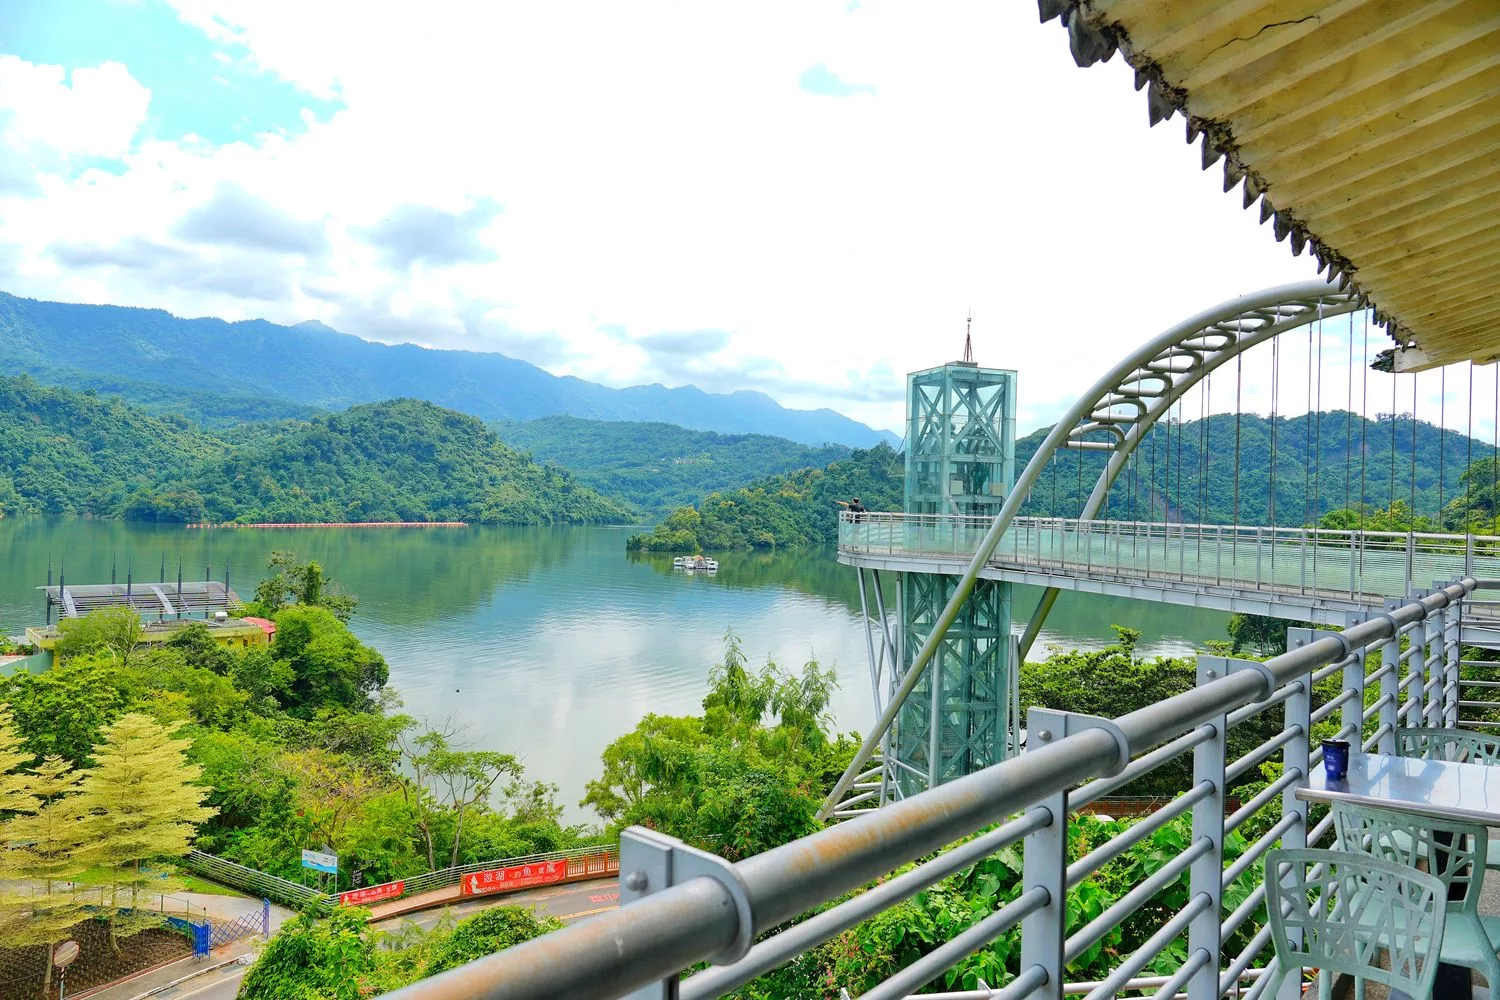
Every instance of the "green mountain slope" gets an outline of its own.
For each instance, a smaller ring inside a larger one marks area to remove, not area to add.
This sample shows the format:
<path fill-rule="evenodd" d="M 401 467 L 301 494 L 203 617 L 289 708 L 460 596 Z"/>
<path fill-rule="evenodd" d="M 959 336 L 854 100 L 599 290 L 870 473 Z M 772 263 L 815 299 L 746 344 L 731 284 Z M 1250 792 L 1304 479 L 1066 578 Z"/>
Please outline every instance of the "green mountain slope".
<path fill-rule="evenodd" d="M 1385 509 L 1397 501 L 1432 523 L 1417 522 L 1419 530 L 1462 530 L 1468 506 L 1493 519 L 1500 507 L 1500 463 L 1491 462 L 1496 446 L 1404 415 L 1367 420 L 1344 410 L 1274 420 L 1252 414 L 1214 414 L 1206 420 L 1157 425 L 1116 481 L 1100 517 L 1197 523 L 1237 523 L 1294 526 L 1316 524 L 1327 513 L 1347 508 Z M 707 551 L 825 543 L 836 539 L 836 507 L 830 500 L 859 494 L 871 510 L 900 510 L 905 472 L 900 455 L 878 447 L 818 471 L 810 470 L 763 480 L 741 490 L 707 495 L 695 506 L 676 509 L 651 534 L 631 537 L 632 547 L 660 551 Z M 1032 489 L 1022 508 L 1022 515 L 1077 517 L 1106 462 L 1104 453 L 1067 451 L 1056 457 Z M 1043 428 L 1017 441 L 1017 471 L 1031 459 L 1051 428 Z M 1477 472 L 1465 484 L 1463 476 L 1472 461 Z M 1389 518 L 1377 526 L 1406 530 Z"/>
<path fill-rule="evenodd" d="M 0 367 L 56 384 L 64 371 L 121 380 L 119 392 L 134 400 L 144 385 L 155 385 L 155 394 L 192 393 L 200 406 L 218 392 L 232 395 L 243 409 L 246 397 L 266 397 L 299 405 L 330 409 L 400 397 L 420 398 L 489 420 L 528 419 L 560 413 L 600 420 L 660 421 L 723 433 L 768 433 L 814 445 L 832 441 L 862 447 L 893 438 L 832 410 L 788 410 L 761 392 L 707 393 L 693 386 L 642 385 L 616 389 L 574 378 L 555 376 L 531 364 L 495 353 L 429 349 L 412 344 L 384 345 L 341 333 L 313 321 L 289 327 L 258 320 L 230 323 L 214 318 L 181 319 L 162 310 L 36 301 L 0 293 Z"/>
<path fill-rule="evenodd" d="M 1386 509 L 1395 499 L 1409 504 L 1418 513 L 1432 516 L 1465 490 L 1460 479 L 1469 462 L 1491 456 L 1495 445 L 1401 414 L 1372 420 L 1340 410 L 1271 419 L 1253 414 L 1215 414 L 1204 420 L 1156 425 L 1112 488 L 1107 513 L 1110 518 L 1231 524 L 1255 524 L 1300 525 L 1313 523 L 1330 510 L 1361 505 Z M 1068 452 L 1058 458 L 1033 489 L 1022 513 L 1076 517 L 1104 465 L 1104 454 Z M 1046 428 L 1017 441 L 1017 469 L 1024 466 L 1046 435 Z M 1273 459 L 1276 487 L 1273 500 L 1270 488 Z"/>
<path fill-rule="evenodd" d="M 823 469 L 804 469 L 763 479 L 733 491 L 709 494 L 695 507 L 683 507 L 673 512 L 649 534 L 629 537 L 627 549 L 681 552 L 783 547 L 834 543 L 837 539 L 838 500 L 848 500 L 857 495 L 870 510 L 899 510 L 902 503 L 903 475 L 902 456 L 886 443 L 867 450 L 859 450 Z"/>
<path fill-rule="evenodd" d="M 40 386 L 25 376 L 0 378 L 0 512 L 11 514 L 71 514 L 173 522 L 208 520 L 276 521 L 455 520 L 513 524 L 619 522 L 634 516 L 629 506 L 603 497 L 561 469 L 543 466 L 509 448 L 479 420 L 420 401 L 398 400 L 361 406 L 307 420 L 248 425 L 218 434 L 201 431 L 182 417 L 159 418 L 129 404 L 91 394 Z"/>
<path fill-rule="evenodd" d="M 604 422 L 554 415 L 530 421 L 501 421 L 494 426 L 504 441 L 542 461 L 568 468 L 580 482 L 655 514 L 692 502 L 706 493 L 727 490 L 767 476 L 803 468 L 820 468 L 849 455 L 852 449 L 839 445 L 812 447 L 774 436 L 755 434 L 726 435 L 656 422 Z"/>
<path fill-rule="evenodd" d="M 0 514 L 115 514 L 130 491 L 143 488 L 198 461 L 221 455 L 226 447 L 220 439 L 200 431 L 181 418 L 160 418 L 114 399 L 40 385 L 26 377 L 0 377 Z"/>
<path fill-rule="evenodd" d="M 93 390 L 100 395 L 118 397 L 153 415 L 185 417 L 194 424 L 209 429 L 231 428 L 245 422 L 309 418 L 325 410 L 257 393 L 217 390 L 196 390 L 159 382 L 141 381 L 107 373 L 84 372 L 74 369 L 36 366 L 26 371 L 38 382 L 83 391 Z"/>
<path fill-rule="evenodd" d="M 232 449 L 163 485 L 166 490 L 198 494 L 207 520 L 303 521 L 452 520 L 516 524 L 617 522 L 630 519 L 632 510 L 576 482 L 567 471 L 538 464 L 510 449 L 478 419 L 417 400 L 404 399 L 353 407 L 346 411 L 299 421 L 248 428 L 230 437 Z"/>

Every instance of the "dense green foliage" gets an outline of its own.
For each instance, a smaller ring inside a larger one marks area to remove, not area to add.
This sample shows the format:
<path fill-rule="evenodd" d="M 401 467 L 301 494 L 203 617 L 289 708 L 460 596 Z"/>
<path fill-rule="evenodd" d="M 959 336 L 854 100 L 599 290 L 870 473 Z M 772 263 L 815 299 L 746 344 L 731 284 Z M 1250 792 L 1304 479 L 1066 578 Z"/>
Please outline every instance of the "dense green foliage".
<path fill-rule="evenodd" d="M 1116 480 L 1103 515 L 1115 519 L 1302 526 L 1316 523 L 1325 513 L 1342 508 L 1386 509 L 1395 501 L 1431 517 L 1465 492 L 1462 476 L 1469 463 L 1493 454 L 1493 445 L 1403 414 L 1366 419 L 1347 411 L 1331 410 L 1272 420 L 1255 414 L 1217 413 L 1204 420 L 1167 421 L 1156 425 Z M 1069 451 L 1056 456 L 1029 496 L 1022 514 L 1076 517 L 1104 466 L 1104 453 Z M 1051 429 L 1046 427 L 1017 441 L 1017 469 L 1023 467 Z M 1273 499 L 1270 487 L 1273 455 L 1276 487 Z M 1490 484 L 1488 472 L 1478 477 Z"/>
<path fill-rule="evenodd" d="M 476 419 L 415 400 L 394 400 L 297 421 L 255 425 L 211 435 L 179 417 L 159 418 L 117 400 L 38 385 L 26 377 L 0 377 L 0 514 L 84 514 L 150 521 L 289 521 L 454 520 L 517 524 L 623 522 L 634 514 L 626 505 L 604 498 L 560 469 L 540 465 L 508 448 Z"/>
<path fill-rule="evenodd" d="M 736 490 L 708 495 L 695 507 L 678 508 L 648 535 L 630 536 L 627 549 L 678 552 L 717 551 L 750 548 L 770 548 L 832 543 L 837 541 L 839 502 L 858 497 L 869 510 L 899 510 L 903 500 L 903 467 L 901 455 L 885 444 L 859 451 L 822 469 L 805 469 L 763 479 Z"/>
<path fill-rule="evenodd" d="M 630 518 L 630 510 L 576 483 L 566 471 L 536 464 L 508 448 L 478 420 L 416 399 L 363 405 L 308 421 L 270 425 L 236 437 L 233 448 L 221 458 L 200 465 L 163 490 L 201 497 L 202 516 L 209 520 L 305 521 L 452 520 L 518 524 L 616 522 Z M 139 496 L 126 504 L 125 515 L 145 518 L 156 498 Z"/>
<path fill-rule="evenodd" d="M 206 625 L 191 622 L 168 642 L 138 646 L 122 657 L 118 629 L 93 624 L 52 669 L 0 677 L 0 705 L 10 704 L 23 751 L 37 757 L 56 754 L 74 766 L 87 767 L 107 725 L 135 711 L 166 724 L 179 724 L 217 815 L 198 828 L 197 846 L 283 877 L 301 879 L 300 849 L 330 846 L 343 857 L 346 874 L 359 868 L 369 884 L 431 871 L 434 844 L 443 845 L 441 864 L 474 862 L 568 848 L 584 843 L 578 830 L 561 826 L 553 787 L 528 781 L 515 757 L 467 749 L 457 732 L 436 733 L 444 752 L 415 781 L 405 750 L 434 736 L 414 719 L 397 713 L 382 655 L 360 642 L 327 604 L 352 612 L 349 596 L 326 592 L 299 594 L 275 610 L 253 605 L 246 609 L 272 615 L 278 628 L 270 647 L 231 648 L 215 644 Z M 308 568 L 283 557 L 274 567 L 286 576 L 306 580 Z M 472 781 L 482 771 L 488 782 Z"/>
<path fill-rule="evenodd" d="M 275 398 L 256 391 L 219 391 L 187 388 L 167 382 L 154 382 L 122 377 L 109 372 L 89 372 L 36 364 L 19 369 L 40 383 L 121 399 L 147 413 L 168 419 L 185 418 L 193 424 L 206 429 L 232 428 L 246 422 L 309 418 L 322 412 L 322 408 Z"/>
<path fill-rule="evenodd" d="M 117 400 L 101 398 L 93 394 L 40 386 L 29 378 L 0 376 L 0 514 L 118 514 L 128 493 L 151 487 L 201 459 L 210 459 L 226 450 L 223 442 L 190 426 L 181 418 L 158 418 Z M 176 494 L 161 490 L 163 506 L 177 503 Z"/>
<path fill-rule="evenodd" d="M 384 933 L 368 923 L 366 910 L 346 909 L 321 919 L 300 915 L 282 927 L 247 974 L 238 993 L 239 1000 L 360 1000 L 378 992 L 387 992 L 560 928 L 562 923 L 521 907 L 496 906 L 452 925 L 440 924 L 430 932 L 412 928 L 400 934 Z"/>
<path fill-rule="evenodd" d="M 827 709 L 835 675 L 812 659 L 796 674 L 787 674 L 771 661 L 758 673 L 750 670 L 737 637 L 726 635 L 723 660 L 711 669 L 703 716 L 675 717 L 649 715 L 605 750 L 603 775 L 589 784 L 582 804 L 593 807 L 613 828 L 639 824 L 656 828 L 734 860 L 754 854 L 816 830 L 814 812 L 855 750 L 854 741 L 827 733 Z"/>
<path fill-rule="evenodd" d="M 1197 677 L 1194 657 L 1137 658 L 1135 647 L 1141 632 L 1114 624 L 1116 642 L 1097 650 L 1055 650 L 1045 661 L 1025 663 L 1020 672 L 1021 704 L 1114 718 L 1192 689 Z M 1173 796 L 1189 787 L 1192 769 L 1192 755 L 1181 756 L 1123 788 L 1121 795 L 1163 798 Z M 1279 711 L 1273 708 L 1234 728 L 1229 741 L 1231 760 L 1282 729 Z M 1280 619 L 1259 619 L 1269 623 Z"/>
<path fill-rule="evenodd" d="M 159 310 L 37 301 L 0 293 L 0 363 L 7 372 L 28 372 L 49 384 L 78 385 L 80 376 L 108 381 L 98 386 L 130 399 L 153 402 L 176 399 L 212 420 L 255 406 L 254 398 L 331 409 L 401 397 L 415 397 L 489 420 L 525 420 L 559 413 L 604 420 L 661 421 L 719 433 L 770 433 L 815 446 L 828 441 L 867 447 L 890 437 L 831 410 L 789 410 L 758 391 L 710 394 L 691 386 L 669 389 L 659 384 L 616 389 L 570 377 L 555 376 L 531 364 L 494 353 L 430 349 L 411 344 L 387 345 L 336 332 L 315 321 L 288 327 L 258 320 L 229 323 L 213 318 L 183 319 Z"/>
<path fill-rule="evenodd" d="M 530 421 L 504 421 L 495 426 L 502 439 L 539 460 L 568 468 L 581 482 L 654 514 L 695 501 L 706 493 L 729 490 L 758 479 L 798 469 L 823 466 L 848 456 L 852 449 L 839 445 L 812 447 L 765 434 L 723 434 L 692 430 L 666 423 L 609 422 L 554 415 Z"/>
<path fill-rule="evenodd" d="M 1114 519 L 1286 525 L 1358 523 L 1361 504 L 1369 527 L 1384 530 L 1438 530 L 1438 513 L 1449 530 L 1468 521 L 1490 532 L 1500 526 L 1500 481 L 1490 445 L 1418 420 L 1415 425 L 1415 477 L 1411 462 L 1414 425 L 1409 415 L 1368 420 L 1344 411 L 1327 411 L 1273 421 L 1254 414 L 1215 414 L 1205 420 L 1161 423 L 1153 429 L 1114 484 L 1101 516 Z M 648 535 L 632 536 L 631 548 L 687 552 L 831 542 L 836 538 L 836 506 L 826 501 L 859 495 L 869 510 L 901 510 L 904 474 L 901 456 L 875 448 L 829 466 L 821 479 L 838 485 L 819 490 L 816 471 L 795 472 L 762 480 L 738 490 L 707 495 L 695 506 L 675 509 Z M 1103 453 L 1067 451 L 1055 456 L 1023 505 L 1022 514 L 1077 517 L 1104 466 Z M 1051 428 L 1043 428 L 1017 441 L 1017 469 L 1029 461 Z M 1274 504 L 1270 488 L 1273 452 L 1276 484 Z M 1378 522 L 1371 520 L 1380 511 L 1391 512 Z"/>

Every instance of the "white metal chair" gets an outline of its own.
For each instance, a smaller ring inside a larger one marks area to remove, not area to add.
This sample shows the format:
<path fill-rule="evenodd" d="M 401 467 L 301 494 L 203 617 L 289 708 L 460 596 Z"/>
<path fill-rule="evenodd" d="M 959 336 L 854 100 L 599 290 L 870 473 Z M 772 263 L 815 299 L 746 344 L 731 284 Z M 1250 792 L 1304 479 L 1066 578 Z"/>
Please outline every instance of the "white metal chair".
<path fill-rule="evenodd" d="M 1359 995 L 1365 980 L 1372 980 L 1416 998 L 1430 996 L 1439 961 L 1439 947 L 1444 937 L 1448 913 L 1443 901 L 1445 887 L 1437 877 L 1369 854 L 1312 849 L 1281 849 L 1268 852 L 1265 863 L 1267 903 L 1276 958 L 1271 981 L 1260 995 L 1273 997 L 1290 971 L 1309 966 L 1324 973 L 1319 982 L 1328 982 L 1333 972 L 1354 976 Z M 1388 968 L 1381 963 L 1382 954 L 1388 955 Z"/>
<path fill-rule="evenodd" d="M 1443 883 L 1448 917 L 1440 951 L 1441 961 L 1481 971 L 1493 990 L 1500 986 L 1500 962 L 1495 943 L 1500 940 L 1500 917 L 1483 917 L 1477 912 L 1489 844 L 1486 828 L 1481 825 L 1419 816 L 1409 812 L 1337 802 L 1332 805 L 1338 846 L 1344 851 L 1365 853 L 1414 868 L 1421 863 Z"/>

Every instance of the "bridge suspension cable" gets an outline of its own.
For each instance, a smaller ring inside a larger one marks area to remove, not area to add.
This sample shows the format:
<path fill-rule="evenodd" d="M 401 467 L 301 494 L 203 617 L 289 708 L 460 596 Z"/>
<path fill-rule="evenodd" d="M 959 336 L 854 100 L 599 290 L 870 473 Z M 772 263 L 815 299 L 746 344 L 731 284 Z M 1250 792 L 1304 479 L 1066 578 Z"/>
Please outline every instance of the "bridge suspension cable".
<path fill-rule="evenodd" d="M 1062 449 L 1109 452 L 1105 467 L 1081 512 L 1081 519 L 1095 519 L 1112 483 L 1145 434 L 1189 390 L 1214 369 L 1253 346 L 1305 325 L 1317 317 L 1348 313 L 1362 307 L 1359 295 L 1319 281 L 1275 288 L 1239 298 L 1196 315 L 1157 336 L 1113 366 L 1055 424 L 1019 476 L 955 586 L 953 592 L 874 726 L 817 814 L 820 820 L 827 820 L 848 791 L 928 667 L 1004 533 L 1053 457 Z M 1034 639 L 1043 614 L 1033 620 L 1022 640 L 1022 656 Z M 1050 587 L 1043 598 L 1049 610 L 1058 593 Z"/>

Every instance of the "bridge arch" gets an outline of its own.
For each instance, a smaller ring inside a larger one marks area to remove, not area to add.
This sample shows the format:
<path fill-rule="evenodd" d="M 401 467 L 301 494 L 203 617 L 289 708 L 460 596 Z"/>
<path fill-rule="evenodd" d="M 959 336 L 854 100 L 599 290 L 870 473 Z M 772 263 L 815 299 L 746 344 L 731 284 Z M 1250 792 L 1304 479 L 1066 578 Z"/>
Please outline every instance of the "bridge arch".
<path fill-rule="evenodd" d="M 1311 282 L 1272 288 L 1228 301 L 1184 321 L 1150 341 L 1116 365 L 1110 374 L 1118 376 L 1111 386 L 1100 388 L 1111 378 L 1108 374 L 1053 427 L 1073 425 L 1057 443 L 1051 434 L 1028 463 L 1027 473 L 1036 465 L 1034 481 L 1057 454 L 1065 450 L 1108 450 L 1112 453 L 1078 516 L 1080 520 L 1093 520 L 1102 508 L 1110 488 L 1139 444 L 1176 401 L 1214 371 L 1251 348 L 1318 320 L 1362 309 L 1359 294 L 1321 282 Z M 1046 588 L 1020 640 L 1019 653 L 1023 660 L 1059 596 L 1058 588 Z"/>
<path fill-rule="evenodd" d="M 1280 286 L 1236 298 L 1190 317 L 1156 336 L 1115 364 L 1060 417 L 1020 474 L 972 557 L 950 599 L 863 744 L 819 810 L 818 820 L 827 820 L 848 791 L 925 672 L 999 542 L 1048 464 L 1063 449 L 1113 451 L 1080 516 L 1087 520 L 1097 515 L 1114 480 L 1144 436 L 1181 396 L 1216 369 L 1252 347 L 1323 318 L 1354 312 L 1365 306 L 1359 293 L 1319 281 Z M 1019 646 L 1023 658 L 1060 592 L 1050 587 L 1044 594 Z"/>

